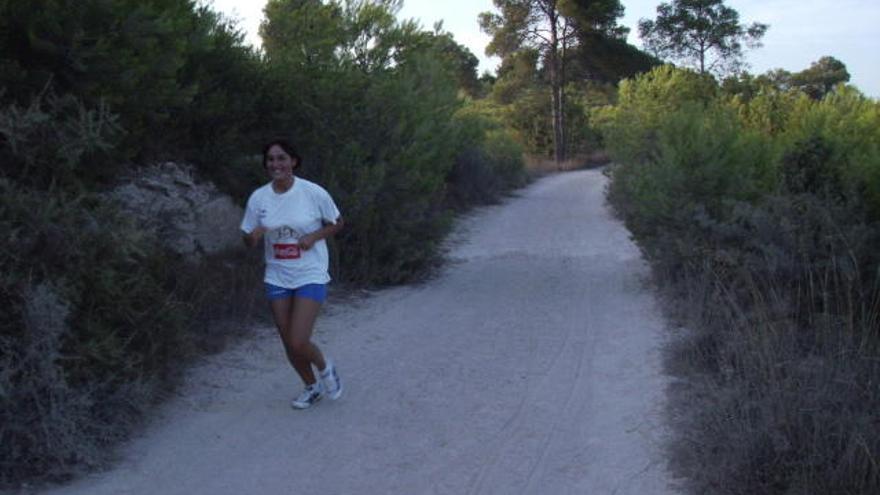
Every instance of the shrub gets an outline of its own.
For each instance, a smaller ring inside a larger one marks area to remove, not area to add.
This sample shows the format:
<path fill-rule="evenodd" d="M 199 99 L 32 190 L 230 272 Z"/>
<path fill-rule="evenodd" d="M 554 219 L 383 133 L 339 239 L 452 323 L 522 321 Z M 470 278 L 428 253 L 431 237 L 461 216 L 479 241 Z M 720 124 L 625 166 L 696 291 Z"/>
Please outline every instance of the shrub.
<path fill-rule="evenodd" d="M 609 198 L 623 217 L 634 234 L 644 241 L 642 245 L 650 254 L 654 249 L 654 243 L 678 238 L 691 239 L 685 233 L 699 218 L 722 219 L 728 215 L 733 201 L 747 201 L 775 188 L 775 178 L 772 166 L 772 147 L 765 137 L 756 133 L 744 132 L 734 113 L 724 106 L 690 102 L 653 118 L 658 127 L 648 130 L 655 137 L 649 154 L 646 148 L 642 162 L 626 163 L 611 170 L 613 180 L 609 189 Z M 701 251 L 685 244 L 679 247 L 663 244 L 672 252 L 658 255 L 669 261 L 688 252 L 698 256 Z"/>
<path fill-rule="evenodd" d="M 521 149 L 490 113 L 466 115 L 457 81 L 467 80 L 468 56 L 443 38 L 416 32 L 412 24 L 396 25 L 390 2 L 272 2 L 268 11 L 266 53 L 261 56 L 241 45 L 241 34 L 220 16 L 189 0 L 40 0 L 35 3 L 0 2 L 0 86 L 5 87 L 0 116 L 0 227 L 7 234 L 0 244 L 0 366 L 0 442 L 12 454 L 0 461 L 0 485 L 33 479 L 59 479 L 105 460 L 109 449 L 174 382 L 177 368 L 191 353 L 218 350 L 228 330 L 218 329 L 210 317 L 246 316 L 260 278 L 259 254 L 222 253 L 196 265 L 162 249 L 159 243 L 96 191 L 116 183 L 123 168 L 149 166 L 156 158 L 189 159 L 202 174 L 242 201 L 264 178 L 257 146 L 278 134 L 294 139 L 305 158 L 303 173 L 328 188 L 339 203 L 349 225 L 331 246 L 339 265 L 332 267 L 334 278 L 362 284 L 398 283 L 420 276 L 437 261 L 438 247 L 451 221 L 450 197 L 462 205 L 486 201 L 523 182 Z"/>
<path fill-rule="evenodd" d="M 459 151 L 452 169 L 447 178 L 448 200 L 454 208 L 463 208 L 477 204 L 488 204 L 498 200 L 501 194 L 515 187 L 523 185 L 525 180 L 522 148 L 494 114 L 495 110 L 487 100 L 479 103 L 471 103 L 459 110 L 455 117 L 455 122 L 459 129 Z"/>
<path fill-rule="evenodd" d="M 678 323 L 690 328 L 671 348 L 666 366 L 682 378 L 671 397 L 669 412 L 676 433 L 671 448 L 673 470 L 687 480 L 683 483 L 692 493 L 875 493 L 880 491 L 880 470 L 874 461 L 880 454 L 880 431 L 874 417 L 880 401 L 876 388 L 864 385 L 880 381 L 878 325 L 880 318 L 880 257 L 875 250 L 880 238 L 875 195 L 877 154 L 877 104 L 850 90 L 838 90 L 820 102 L 782 92 L 759 93 L 747 101 L 703 96 L 707 93 L 682 91 L 673 95 L 663 94 L 668 82 L 690 78 L 668 70 L 623 85 L 620 104 L 598 114 L 607 144 L 620 161 L 612 170 L 609 200 L 624 218 L 653 265 Z"/>
<path fill-rule="evenodd" d="M 880 218 L 880 102 L 865 97 L 852 88 L 844 88 L 831 94 L 819 102 L 800 105 L 793 114 L 783 138 L 789 144 L 789 149 L 796 148 L 803 143 L 817 138 L 827 144 L 829 155 L 826 160 L 830 168 L 835 170 L 850 193 L 859 195 L 875 218 Z"/>
<path fill-rule="evenodd" d="M 103 459 L 102 449 L 125 433 L 162 384 L 171 381 L 178 359 L 191 347 L 185 329 L 189 307 L 176 298 L 166 270 L 173 269 L 139 230 L 94 197 L 32 191 L 2 180 L 0 191 L 5 200 L 0 215 L 0 225 L 6 233 L 0 253 L 2 305 L 10 310 L 2 327 L 5 362 L 2 387 L 4 417 L 0 431 L 3 445 L 17 454 L 5 461 L 0 478 L 4 484 L 40 473 L 69 474 L 72 464 L 93 465 Z"/>
<path fill-rule="evenodd" d="M 347 227 L 339 237 L 341 268 L 346 280 L 362 283 L 399 283 L 421 274 L 436 258 L 437 248 L 449 224 L 449 215 L 443 208 L 445 179 L 455 160 L 458 136 L 452 117 L 459 105 L 453 80 L 441 71 L 442 65 L 427 58 L 417 58 L 410 61 L 398 71 L 372 81 L 363 88 L 364 93 L 351 97 L 363 101 L 364 111 L 353 116 L 332 134 L 343 130 L 346 144 L 340 147 L 330 142 L 331 134 L 316 137 L 308 145 L 322 168 L 315 171 L 317 180 L 329 188 L 349 221 Z"/>
<path fill-rule="evenodd" d="M 409 26 L 393 24 L 393 16 L 377 11 L 378 5 L 299 5 L 294 2 L 279 2 L 269 14 L 266 30 L 273 37 L 268 49 L 269 70 L 279 87 L 303 88 L 297 93 L 285 92 L 275 104 L 285 111 L 277 123 L 299 143 L 305 157 L 303 175 L 324 185 L 337 201 L 348 225 L 337 239 L 341 278 L 358 284 L 393 284 L 419 277 L 437 261 L 439 245 L 451 222 L 451 211 L 447 208 L 448 186 L 461 184 L 456 177 L 473 174 L 490 189 L 499 189 L 506 180 L 488 175 L 506 172 L 509 155 L 495 148 L 504 138 L 493 139 L 492 149 L 484 147 L 488 126 L 455 118 L 464 101 L 458 97 L 457 74 L 451 71 L 438 43 L 429 43 Z M 499 163 L 475 163 L 498 155 Z M 296 24 L 307 18 L 315 20 L 307 26 Z M 407 49 L 396 50 L 398 43 Z"/>
<path fill-rule="evenodd" d="M 608 151 L 616 162 L 632 164 L 642 163 L 650 159 L 655 149 L 657 131 L 662 127 L 658 121 L 668 112 L 677 110 L 686 103 L 707 105 L 714 100 L 719 90 L 713 79 L 687 70 L 677 69 L 670 66 L 660 66 L 631 80 L 625 80 L 621 82 L 618 93 L 618 103 L 598 113 L 598 122 Z"/>
<path fill-rule="evenodd" d="M 175 381 L 182 363 L 196 349 L 203 351 L 217 350 L 224 334 L 212 325 L 216 316 L 243 316 L 259 279 L 256 261 L 231 263 L 221 254 L 200 265 L 192 264 L 162 249 L 157 241 L 104 196 L 86 190 L 89 158 L 111 154 L 110 138 L 118 129 L 110 117 L 84 108 L 76 99 L 47 97 L 24 110 L 12 104 L 2 111 L 4 174 L 18 179 L 0 178 L 0 226 L 6 234 L 0 242 L 0 303 L 4 308 L 0 322 L 0 441 L 9 452 L 0 463 L 0 485 L 9 486 L 28 479 L 63 479 L 84 468 L 97 466 L 113 454 L 111 449 Z M 110 125 L 90 125 L 106 118 Z"/>
<path fill-rule="evenodd" d="M 0 150 L 0 170 L 3 176 L 34 187 L 43 188 L 55 187 L 76 188 L 102 177 L 116 169 L 110 155 L 123 131 L 118 123 L 118 117 L 104 104 L 88 109 L 82 101 L 70 95 L 58 96 L 49 90 L 47 94 L 37 94 L 25 108 L 12 101 L 0 108 L 0 133 L 4 145 Z"/>
<path fill-rule="evenodd" d="M 737 111 L 741 120 L 746 127 L 766 135 L 775 137 L 784 133 L 788 129 L 794 113 L 799 111 L 805 105 L 809 105 L 808 97 L 797 91 L 781 91 L 768 88 L 764 88 L 758 94 L 751 98 L 746 98 L 739 96 L 734 96 L 730 101 L 731 106 Z"/>
<path fill-rule="evenodd" d="M 710 228 L 705 237 L 722 241 L 702 265 L 692 264 L 685 277 L 678 277 L 675 287 L 686 292 L 686 302 L 678 304 L 679 322 L 695 330 L 675 345 L 669 356 L 669 365 L 686 378 L 671 398 L 671 418 L 678 434 L 671 447 L 674 469 L 688 477 L 687 486 L 695 493 L 875 493 L 880 487 L 880 471 L 870 460 L 880 452 L 880 429 L 872 419 L 880 402 L 880 394 L 863 384 L 880 380 L 880 369 L 874 357 L 880 348 L 876 332 L 879 312 L 880 282 L 877 275 L 878 257 L 874 252 L 880 231 L 858 219 L 865 217 L 845 206 L 830 206 L 818 196 L 771 197 L 761 206 L 739 205 L 735 221 Z"/>

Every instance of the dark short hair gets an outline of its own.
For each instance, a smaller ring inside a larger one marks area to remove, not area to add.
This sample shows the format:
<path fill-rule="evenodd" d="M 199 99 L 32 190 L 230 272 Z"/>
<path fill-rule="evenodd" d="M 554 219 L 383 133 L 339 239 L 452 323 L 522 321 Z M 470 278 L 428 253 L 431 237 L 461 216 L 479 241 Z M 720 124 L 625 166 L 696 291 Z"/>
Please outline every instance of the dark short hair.
<path fill-rule="evenodd" d="M 290 142 L 285 139 L 274 139 L 265 144 L 262 151 L 264 169 L 266 168 L 269 149 L 274 146 L 278 146 L 294 160 L 295 162 L 294 168 L 299 168 L 302 164 L 302 159 L 294 146 Z"/>

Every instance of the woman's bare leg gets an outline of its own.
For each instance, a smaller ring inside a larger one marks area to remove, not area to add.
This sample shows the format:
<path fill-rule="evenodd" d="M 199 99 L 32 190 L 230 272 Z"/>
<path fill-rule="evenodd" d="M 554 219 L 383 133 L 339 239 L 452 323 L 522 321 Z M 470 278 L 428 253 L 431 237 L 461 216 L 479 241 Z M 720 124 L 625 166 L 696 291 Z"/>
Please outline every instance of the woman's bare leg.
<path fill-rule="evenodd" d="M 319 348 L 311 342 L 314 324 L 321 307 L 321 303 L 307 298 L 292 297 L 270 301 L 273 316 L 289 361 L 306 385 L 311 385 L 317 381 L 312 367 L 313 363 L 320 370 L 324 369 L 326 365 L 325 359 Z"/>

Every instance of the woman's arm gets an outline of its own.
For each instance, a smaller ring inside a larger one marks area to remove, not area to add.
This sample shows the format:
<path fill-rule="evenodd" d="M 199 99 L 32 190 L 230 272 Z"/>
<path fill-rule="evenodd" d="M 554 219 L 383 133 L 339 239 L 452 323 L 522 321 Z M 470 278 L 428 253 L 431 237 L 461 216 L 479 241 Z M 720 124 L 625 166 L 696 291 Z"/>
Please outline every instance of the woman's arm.
<path fill-rule="evenodd" d="M 267 228 L 262 226 L 257 226 L 252 232 L 248 233 L 243 233 L 243 241 L 247 247 L 252 248 L 258 245 L 261 240 L 263 236 L 268 230 Z"/>
<path fill-rule="evenodd" d="M 344 225 L 342 217 L 338 217 L 335 223 L 324 223 L 324 226 L 320 229 L 314 232 L 304 236 L 299 239 L 298 244 L 302 250 L 308 250 L 317 242 L 322 239 L 326 239 L 332 237 L 342 229 Z"/>

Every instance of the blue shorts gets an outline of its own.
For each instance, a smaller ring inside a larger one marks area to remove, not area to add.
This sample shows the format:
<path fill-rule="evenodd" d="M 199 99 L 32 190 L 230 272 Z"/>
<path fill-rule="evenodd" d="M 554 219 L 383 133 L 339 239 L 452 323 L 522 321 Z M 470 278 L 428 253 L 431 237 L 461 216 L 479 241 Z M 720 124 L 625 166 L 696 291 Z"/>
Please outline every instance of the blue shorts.
<path fill-rule="evenodd" d="M 281 287 L 268 283 L 264 283 L 266 296 L 271 301 L 286 298 L 295 297 L 311 299 L 323 304 L 327 297 L 327 288 L 326 284 L 309 284 L 293 289 Z"/>

